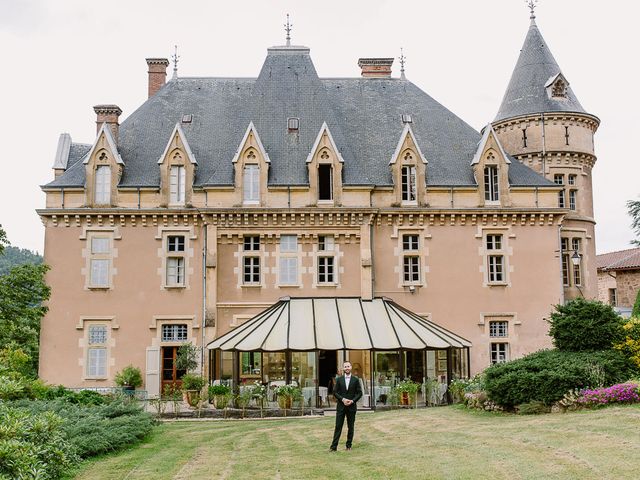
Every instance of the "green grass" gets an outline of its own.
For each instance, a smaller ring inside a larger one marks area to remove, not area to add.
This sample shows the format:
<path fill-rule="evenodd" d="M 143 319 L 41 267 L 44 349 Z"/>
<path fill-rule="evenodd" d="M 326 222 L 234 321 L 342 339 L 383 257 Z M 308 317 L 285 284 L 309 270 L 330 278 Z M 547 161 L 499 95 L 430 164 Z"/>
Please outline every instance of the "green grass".
<path fill-rule="evenodd" d="M 84 463 L 77 475 L 77 479 L 242 479 L 304 479 L 308 478 L 355 479 L 389 478 L 403 479 L 569 479 L 638 478 L 640 461 L 640 405 L 574 413 L 534 416 L 517 416 L 468 411 L 458 407 L 451 407 L 358 414 L 354 447 L 350 453 L 344 450 L 345 429 L 338 453 L 327 452 L 333 429 L 334 417 L 303 419 L 246 421 L 237 420 L 165 423 L 158 427 L 145 442 L 128 450 Z"/>

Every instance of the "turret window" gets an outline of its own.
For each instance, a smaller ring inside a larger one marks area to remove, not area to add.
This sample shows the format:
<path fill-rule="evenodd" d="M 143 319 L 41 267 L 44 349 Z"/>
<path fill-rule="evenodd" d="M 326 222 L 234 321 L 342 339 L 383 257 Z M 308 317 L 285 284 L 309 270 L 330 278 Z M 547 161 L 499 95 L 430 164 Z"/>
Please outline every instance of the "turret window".
<path fill-rule="evenodd" d="M 523 143 L 523 147 L 526 148 L 527 146 L 527 137 L 526 128 L 523 128 L 522 131 L 523 136 L 522 137 Z"/>
<path fill-rule="evenodd" d="M 484 167 L 484 177 L 485 199 L 487 201 L 495 202 L 499 201 L 499 192 L 498 171 L 498 167 L 494 165 Z"/>
<path fill-rule="evenodd" d="M 95 203 L 103 205 L 106 204 L 110 204 L 111 198 L 111 166 L 101 165 L 96 168 L 95 175 Z"/>
<path fill-rule="evenodd" d="M 569 145 L 569 127 L 567 126 L 565 126 L 565 144 L 568 145 Z"/>
<path fill-rule="evenodd" d="M 566 207 L 565 196 L 565 191 L 563 188 L 562 190 L 558 192 L 558 207 L 560 208 L 564 208 Z M 562 174 L 555 174 L 554 177 L 554 183 L 558 185 L 564 185 L 564 175 Z"/>
<path fill-rule="evenodd" d="M 569 209 L 573 211 L 575 211 L 577 208 L 576 200 L 577 196 L 577 190 L 570 190 L 569 193 Z"/>

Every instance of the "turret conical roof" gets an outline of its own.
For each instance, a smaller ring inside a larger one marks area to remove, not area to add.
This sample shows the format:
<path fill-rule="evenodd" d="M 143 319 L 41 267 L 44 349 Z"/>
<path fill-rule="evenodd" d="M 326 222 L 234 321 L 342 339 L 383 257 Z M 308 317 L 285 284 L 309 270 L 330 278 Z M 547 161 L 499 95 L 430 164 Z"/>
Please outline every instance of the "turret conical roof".
<path fill-rule="evenodd" d="M 500 121 L 508 118 L 535 113 L 556 112 L 568 111 L 573 112 L 586 113 L 567 82 L 565 95 L 561 97 L 552 96 L 549 85 L 562 71 L 553 56 L 536 24 L 533 18 L 525 40 L 525 41 L 497 115 L 494 121 Z"/>

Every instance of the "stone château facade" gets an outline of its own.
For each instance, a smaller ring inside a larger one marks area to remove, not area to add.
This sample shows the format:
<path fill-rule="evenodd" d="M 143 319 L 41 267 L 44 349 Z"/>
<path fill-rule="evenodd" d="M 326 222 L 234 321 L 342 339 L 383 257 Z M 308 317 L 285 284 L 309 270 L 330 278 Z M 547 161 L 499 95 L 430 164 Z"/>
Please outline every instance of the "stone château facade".
<path fill-rule="evenodd" d="M 68 134 L 61 135 L 54 166 L 55 179 L 44 186 L 46 207 L 38 211 L 46 227 L 45 260 L 51 267 L 46 280 L 53 287 L 48 312 L 42 323 L 40 373 L 45 381 L 77 387 L 112 386 L 115 373 L 130 363 L 143 369 L 146 390 L 153 396 L 178 375 L 173 364 L 177 346 L 188 340 L 202 350 L 204 374 L 219 379 L 225 358 L 209 358 L 204 346 L 284 297 L 386 297 L 472 342 L 470 361 L 472 374 L 491 364 L 550 346 L 546 320 L 552 305 L 580 295 L 597 297 L 591 172 L 596 159 L 592 140 L 600 121 L 582 108 L 533 19 L 497 118 L 479 133 L 407 79 L 391 77 L 391 59 L 360 59 L 361 78 L 320 78 L 306 47 L 288 45 L 269 48 L 258 78 L 202 78 L 176 77 L 166 82 L 167 59 L 147 58 L 149 98 L 121 123 L 117 105 L 96 105 L 97 137 L 88 144 L 73 142 Z M 260 377 L 260 368 L 248 368 L 249 374 Z M 354 360 L 358 353 L 339 352 Z"/>

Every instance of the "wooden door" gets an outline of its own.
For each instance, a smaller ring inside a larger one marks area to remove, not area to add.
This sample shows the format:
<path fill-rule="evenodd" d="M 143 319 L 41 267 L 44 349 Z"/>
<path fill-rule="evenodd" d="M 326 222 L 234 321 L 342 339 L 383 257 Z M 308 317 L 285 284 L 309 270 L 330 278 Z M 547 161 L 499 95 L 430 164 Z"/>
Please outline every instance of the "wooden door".
<path fill-rule="evenodd" d="M 176 368 L 176 360 L 179 346 L 166 346 L 162 347 L 161 354 L 162 378 L 161 392 L 165 392 L 165 387 L 173 385 L 177 388 L 181 387 L 182 382 L 181 378 L 187 372 L 184 370 L 180 370 Z"/>

